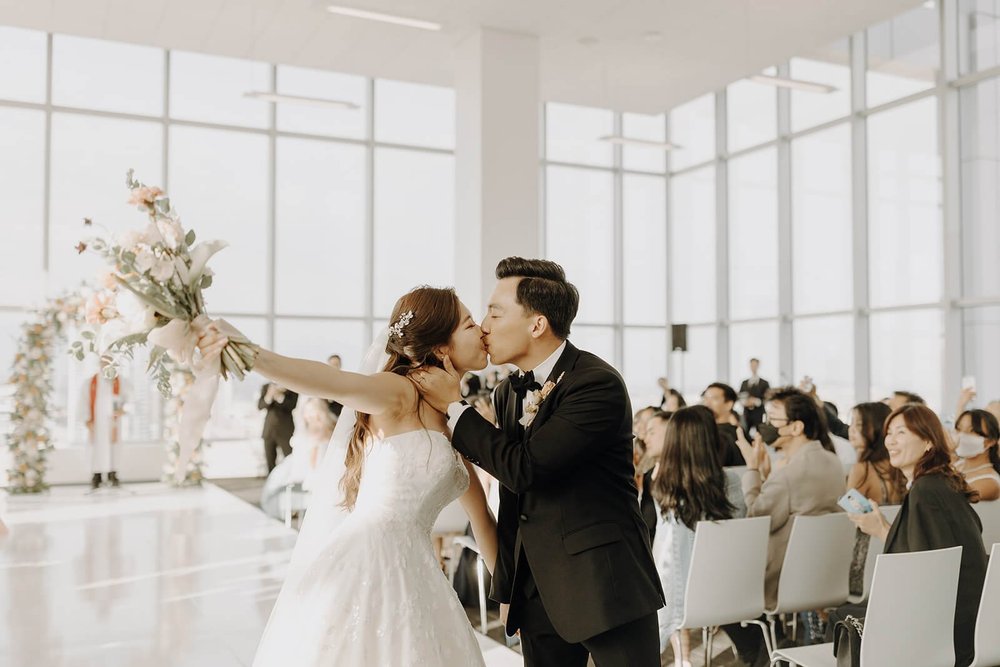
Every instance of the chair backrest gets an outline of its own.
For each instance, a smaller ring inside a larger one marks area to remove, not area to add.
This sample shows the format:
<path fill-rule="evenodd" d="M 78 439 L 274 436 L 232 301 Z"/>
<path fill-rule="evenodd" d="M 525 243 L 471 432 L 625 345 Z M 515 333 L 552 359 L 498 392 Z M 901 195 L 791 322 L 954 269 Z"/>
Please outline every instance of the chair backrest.
<path fill-rule="evenodd" d="M 863 590 L 861 595 L 861 599 L 865 599 L 869 595 L 877 557 L 883 553 L 884 549 L 884 542 L 880 539 L 873 537 L 869 539 L 869 545 L 865 565 L 863 584 Z M 887 521 L 891 524 L 895 519 L 898 514 L 900 509 L 900 505 L 888 505 L 880 508 Z"/>
<path fill-rule="evenodd" d="M 993 543 L 977 619 L 974 644 L 975 648 L 975 654 L 974 667 L 985 667 L 993 665 L 1000 665 L 1000 635 L 997 631 L 1000 626 L 1000 543 Z"/>
<path fill-rule="evenodd" d="M 962 546 L 938 550 L 879 555 L 877 561 L 865 621 L 865 628 L 861 645 L 861 667 L 937 667 L 954 664 L 954 620 Z"/>
<path fill-rule="evenodd" d="M 1000 542 L 1000 500 L 995 501 L 985 501 L 972 504 L 972 506 L 980 516 L 983 528 L 982 535 L 985 549 L 989 551 L 994 543 Z"/>
<path fill-rule="evenodd" d="M 817 516 L 795 515 L 779 580 L 776 608 L 767 612 L 782 613 L 792 613 L 840 605 L 846 601 L 849 594 L 849 575 L 853 552 L 856 528 L 844 512 Z"/>
<path fill-rule="evenodd" d="M 696 628 L 713 626 L 756 618 L 762 614 L 764 607 L 764 583 L 770 522 L 770 516 L 712 522 L 704 521 L 697 523 L 686 590 L 682 628 Z"/>

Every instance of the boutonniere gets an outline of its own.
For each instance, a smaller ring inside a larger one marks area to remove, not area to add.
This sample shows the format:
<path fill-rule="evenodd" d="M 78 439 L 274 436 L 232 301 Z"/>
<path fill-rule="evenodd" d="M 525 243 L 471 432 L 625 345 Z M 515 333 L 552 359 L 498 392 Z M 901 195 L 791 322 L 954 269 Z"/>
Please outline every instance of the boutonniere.
<path fill-rule="evenodd" d="M 561 380 L 565 374 L 564 371 L 554 382 L 549 380 L 540 389 L 529 392 L 526 397 L 526 404 L 524 408 L 524 413 L 519 422 L 523 427 L 528 428 L 533 421 L 538 412 L 540 406 Z"/>

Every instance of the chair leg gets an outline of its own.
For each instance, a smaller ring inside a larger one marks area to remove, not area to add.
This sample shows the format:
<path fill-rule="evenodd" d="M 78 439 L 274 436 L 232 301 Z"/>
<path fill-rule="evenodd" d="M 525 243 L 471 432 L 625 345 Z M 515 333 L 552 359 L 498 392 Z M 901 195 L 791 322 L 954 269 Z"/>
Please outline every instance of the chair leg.
<path fill-rule="evenodd" d="M 485 587 L 484 562 L 482 558 L 478 556 L 477 561 L 477 574 L 479 594 L 479 601 L 481 620 L 481 631 L 484 636 L 487 635 L 487 603 Z"/>
<path fill-rule="evenodd" d="M 752 624 L 760 627 L 761 628 L 766 651 L 769 657 L 774 652 L 774 648 L 771 642 L 771 634 L 770 617 L 767 622 L 756 619 L 741 622 L 741 626 L 745 627 Z"/>
<path fill-rule="evenodd" d="M 704 653 L 704 663 L 705 667 L 711 667 L 711 657 L 710 653 L 708 649 L 708 642 L 709 628 L 703 626 L 702 631 L 702 646 Z"/>
<path fill-rule="evenodd" d="M 711 667 L 711 664 L 714 657 L 714 644 L 715 628 L 708 628 L 708 642 L 706 648 L 707 663 L 709 667 Z"/>

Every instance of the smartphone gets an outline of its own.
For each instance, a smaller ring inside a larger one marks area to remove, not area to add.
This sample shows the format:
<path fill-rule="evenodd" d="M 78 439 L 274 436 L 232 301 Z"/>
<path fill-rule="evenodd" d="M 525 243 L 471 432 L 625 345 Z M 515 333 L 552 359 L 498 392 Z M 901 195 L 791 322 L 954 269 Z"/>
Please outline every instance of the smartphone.
<path fill-rule="evenodd" d="M 866 514 L 872 512 L 873 508 L 869 500 L 862 495 L 857 489 L 850 489 L 845 495 L 838 500 L 838 505 L 843 508 L 846 512 L 854 514 Z"/>
<path fill-rule="evenodd" d="M 963 376 L 961 383 L 961 389 L 970 389 L 974 391 L 976 390 L 976 380 L 975 376 Z"/>

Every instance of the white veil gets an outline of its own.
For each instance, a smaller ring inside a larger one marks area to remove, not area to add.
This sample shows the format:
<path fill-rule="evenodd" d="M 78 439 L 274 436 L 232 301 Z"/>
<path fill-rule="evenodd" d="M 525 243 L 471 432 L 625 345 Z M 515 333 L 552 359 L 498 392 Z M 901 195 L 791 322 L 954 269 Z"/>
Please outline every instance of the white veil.
<path fill-rule="evenodd" d="M 295 546 L 285 581 L 304 572 L 323 548 L 330 534 L 350 513 L 339 505 L 344 500 L 340 482 L 346 468 L 345 462 L 347 447 L 352 435 L 356 421 L 355 410 L 344 406 L 322 461 L 314 477 L 312 496 Z M 388 341 L 388 328 L 384 328 L 367 350 L 358 371 L 362 374 L 371 375 L 382 370 L 389 357 L 386 348 Z"/>

